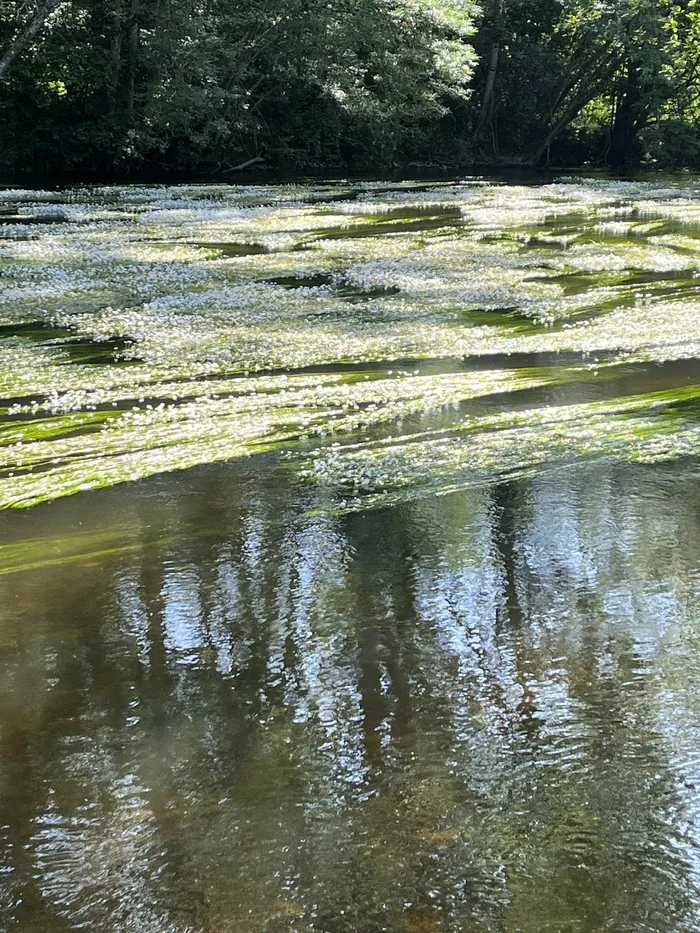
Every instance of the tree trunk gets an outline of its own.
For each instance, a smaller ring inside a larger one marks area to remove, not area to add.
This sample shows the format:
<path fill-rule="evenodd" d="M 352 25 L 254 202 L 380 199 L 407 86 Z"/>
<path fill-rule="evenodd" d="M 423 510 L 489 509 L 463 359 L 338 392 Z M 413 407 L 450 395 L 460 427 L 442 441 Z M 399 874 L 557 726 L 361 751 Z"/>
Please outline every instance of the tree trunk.
<path fill-rule="evenodd" d="M 574 98 L 569 104 L 559 119 L 546 130 L 544 135 L 525 156 L 524 163 L 531 167 L 537 167 L 543 155 L 550 147 L 552 143 L 570 124 L 590 99 L 586 94 L 586 99 Z"/>
<path fill-rule="evenodd" d="M 608 161 L 611 167 L 619 169 L 633 161 L 636 155 L 637 138 L 640 131 L 646 124 L 647 116 L 645 111 L 643 91 L 639 83 L 636 67 L 631 62 L 628 67 L 622 96 L 617 109 L 610 136 L 610 145 L 608 155 Z"/>
<path fill-rule="evenodd" d="M 138 10 L 138 0 L 132 0 L 128 38 L 129 57 L 128 62 L 128 77 L 126 107 L 128 125 L 133 128 L 135 121 L 135 99 L 139 33 Z"/>
<path fill-rule="evenodd" d="M 489 121 L 493 112 L 494 102 L 494 93 L 495 85 L 498 69 L 498 64 L 500 52 L 500 44 L 497 40 L 492 45 L 486 84 L 483 97 L 477 128 L 478 134 Z"/>
<path fill-rule="evenodd" d="M 37 12 L 30 22 L 14 41 L 8 50 L 0 60 L 0 80 L 4 77 L 15 60 L 41 31 L 50 15 L 58 7 L 61 0 L 48 0 Z"/>
<path fill-rule="evenodd" d="M 152 35 L 149 59 L 149 66 L 143 104 L 143 114 L 146 119 L 151 118 L 154 109 L 154 105 L 162 80 L 162 62 L 163 50 L 169 48 L 169 41 L 171 37 L 168 32 L 166 19 L 163 14 L 161 0 L 156 0 L 151 23 Z"/>
<path fill-rule="evenodd" d="M 123 31 L 122 18 L 122 0 L 116 0 L 113 14 L 114 22 L 114 26 L 110 44 L 111 70 L 111 79 L 109 95 L 111 108 L 113 113 L 116 111 L 119 101 L 119 91 L 121 74 L 122 62 L 121 58 L 122 54 Z"/>
<path fill-rule="evenodd" d="M 618 64 L 615 60 L 611 60 L 605 65 L 591 65 L 589 74 L 582 77 L 577 81 L 572 79 L 568 84 L 572 91 L 578 82 L 579 86 L 558 118 L 553 115 L 549 125 L 544 129 L 542 137 L 536 142 L 522 161 L 526 165 L 533 167 L 538 165 L 543 155 L 555 140 L 573 121 L 585 106 L 593 100 L 610 78 Z M 597 75 L 593 78 L 589 76 L 591 72 Z M 563 96 L 559 100 L 563 102 Z"/>

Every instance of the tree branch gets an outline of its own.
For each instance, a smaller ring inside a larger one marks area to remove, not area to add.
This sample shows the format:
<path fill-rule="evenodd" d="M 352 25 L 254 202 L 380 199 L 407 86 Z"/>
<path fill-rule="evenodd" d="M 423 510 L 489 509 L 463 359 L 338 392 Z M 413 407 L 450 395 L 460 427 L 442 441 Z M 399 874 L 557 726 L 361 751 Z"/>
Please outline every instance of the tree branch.
<path fill-rule="evenodd" d="M 26 27 L 15 39 L 8 50 L 0 60 L 0 79 L 3 78 L 15 60 L 41 31 L 50 15 L 57 9 L 62 0 L 48 0 L 38 11 Z"/>

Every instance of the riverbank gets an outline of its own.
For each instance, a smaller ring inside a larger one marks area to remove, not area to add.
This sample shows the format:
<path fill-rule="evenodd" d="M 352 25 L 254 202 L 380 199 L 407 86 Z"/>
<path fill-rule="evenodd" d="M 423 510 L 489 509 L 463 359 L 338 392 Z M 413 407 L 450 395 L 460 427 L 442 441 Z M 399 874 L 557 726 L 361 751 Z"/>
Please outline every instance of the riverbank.
<path fill-rule="evenodd" d="M 483 160 L 474 159 L 465 161 L 444 159 L 398 161 L 380 165 L 351 163 L 338 160 L 301 159 L 293 162 L 270 160 L 256 157 L 246 159 L 236 165 L 206 165 L 198 170 L 169 169 L 161 164 L 144 164 L 89 170 L 82 168 L 71 171 L 38 173 L 34 171 L 0 173 L 0 189 L 16 187 L 35 188 L 55 188 L 88 184 L 187 184 L 194 183 L 269 184 L 313 180 L 349 178 L 358 181 L 369 180 L 380 176 L 389 180 L 428 180 L 432 178 L 443 180 L 473 175 L 515 182 L 528 179 L 544 181 L 561 174 L 623 179 L 653 178 L 659 175 L 693 175 L 693 170 L 682 166 L 656 165 L 651 162 L 641 162 L 624 170 L 613 170 L 603 165 L 572 163 L 551 164 L 544 166 L 529 166 L 515 159 Z"/>

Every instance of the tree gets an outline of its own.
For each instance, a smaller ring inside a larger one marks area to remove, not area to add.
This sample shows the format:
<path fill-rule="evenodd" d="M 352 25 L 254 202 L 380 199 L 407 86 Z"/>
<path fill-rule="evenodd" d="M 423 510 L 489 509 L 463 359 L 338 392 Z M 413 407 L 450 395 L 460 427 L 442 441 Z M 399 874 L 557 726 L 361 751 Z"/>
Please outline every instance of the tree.
<path fill-rule="evenodd" d="M 0 118 L 3 128 L 0 168 L 52 174 L 90 172 L 100 176 L 147 172 L 220 173 L 262 156 L 271 163 L 301 166 L 316 162 L 379 168 L 414 158 L 457 158 L 531 166 L 560 162 L 603 161 L 620 168 L 639 159 L 650 145 L 673 162 L 694 151 L 700 161 L 700 15 L 695 0 L 483 0 L 480 15 L 473 0 L 0 0 Z"/>
<path fill-rule="evenodd" d="M 0 59 L 0 80 L 4 77 L 14 62 L 21 54 L 41 33 L 45 29 L 50 18 L 56 11 L 61 4 L 62 0 L 47 0 L 36 7 L 25 3 L 16 3 L 3 4 L 2 12 L 3 16 L 3 23 L 10 25 L 11 35 L 8 47 Z"/>

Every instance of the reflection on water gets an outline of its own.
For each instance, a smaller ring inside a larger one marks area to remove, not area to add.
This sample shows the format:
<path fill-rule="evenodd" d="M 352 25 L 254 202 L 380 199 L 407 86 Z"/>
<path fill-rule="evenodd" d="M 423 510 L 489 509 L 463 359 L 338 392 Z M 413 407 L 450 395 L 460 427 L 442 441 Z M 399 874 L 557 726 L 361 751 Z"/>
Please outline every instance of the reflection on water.
<path fill-rule="evenodd" d="M 700 557 L 700 490 L 686 467 L 595 464 L 362 514 L 313 516 L 313 491 L 300 492 L 272 456 L 90 493 L 2 518 L 2 541 L 29 557 L 0 577 L 0 929 L 36 931 L 98 930 L 173 933 L 236 931 L 507 931 L 691 931 L 700 925 Z"/>

